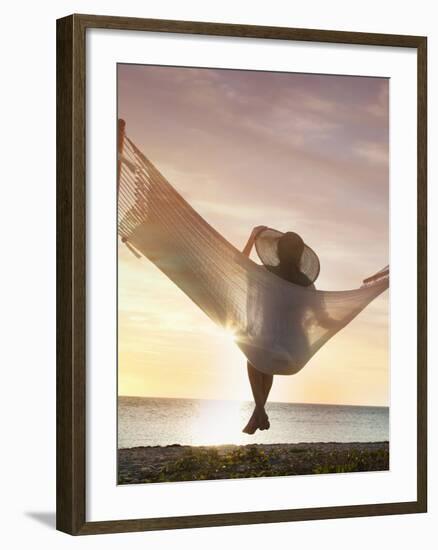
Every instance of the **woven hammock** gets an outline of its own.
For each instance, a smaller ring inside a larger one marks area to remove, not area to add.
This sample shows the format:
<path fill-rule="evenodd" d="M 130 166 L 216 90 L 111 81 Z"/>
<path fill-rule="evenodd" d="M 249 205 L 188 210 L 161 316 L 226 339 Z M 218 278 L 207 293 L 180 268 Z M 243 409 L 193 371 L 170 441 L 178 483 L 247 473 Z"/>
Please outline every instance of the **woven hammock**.
<path fill-rule="evenodd" d="M 297 373 L 327 341 L 350 322 L 375 298 L 389 287 L 389 266 L 370 277 L 358 289 L 345 291 L 321 291 L 311 287 L 302 287 L 286 281 L 249 259 L 226 240 L 198 214 L 124 133 L 124 125 L 122 120 L 119 129 L 118 195 L 118 233 L 122 241 L 138 257 L 144 256 L 152 262 L 184 292 L 215 323 L 233 334 L 236 343 L 256 369 L 264 373 L 289 375 Z"/>

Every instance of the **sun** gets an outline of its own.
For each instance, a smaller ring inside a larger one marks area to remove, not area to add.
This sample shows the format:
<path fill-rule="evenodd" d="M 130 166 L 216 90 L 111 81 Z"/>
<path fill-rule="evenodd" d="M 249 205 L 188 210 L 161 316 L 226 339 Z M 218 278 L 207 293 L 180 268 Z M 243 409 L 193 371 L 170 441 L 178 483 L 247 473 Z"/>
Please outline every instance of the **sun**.
<path fill-rule="evenodd" d="M 236 333 L 232 328 L 228 327 L 227 327 L 222 331 L 223 333 L 225 338 L 229 341 L 235 342 L 236 338 Z"/>

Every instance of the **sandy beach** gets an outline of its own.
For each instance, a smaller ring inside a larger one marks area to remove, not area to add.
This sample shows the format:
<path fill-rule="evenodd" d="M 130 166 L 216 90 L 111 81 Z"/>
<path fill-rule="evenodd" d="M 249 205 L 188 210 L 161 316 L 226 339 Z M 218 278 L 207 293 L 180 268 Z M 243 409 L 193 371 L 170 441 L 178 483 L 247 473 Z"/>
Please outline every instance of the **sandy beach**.
<path fill-rule="evenodd" d="M 125 484 L 176 481 L 184 481 L 300 475 L 370 471 L 381 471 L 389 469 L 389 442 L 373 442 L 371 443 L 308 443 L 286 444 L 255 444 L 243 445 L 201 446 L 197 447 L 177 445 L 138 447 L 118 450 L 118 484 Z"/>

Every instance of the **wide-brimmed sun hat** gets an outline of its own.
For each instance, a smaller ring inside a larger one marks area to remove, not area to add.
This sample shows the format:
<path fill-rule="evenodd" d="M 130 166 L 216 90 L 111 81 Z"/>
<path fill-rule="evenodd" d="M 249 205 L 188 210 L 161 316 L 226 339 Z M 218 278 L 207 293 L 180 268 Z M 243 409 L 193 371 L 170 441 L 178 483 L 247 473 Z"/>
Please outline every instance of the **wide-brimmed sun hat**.
<path fill-rule="evenodd" d="M 255 245 L 257 253 L 263 264 L 267 267 L 274 267 L 280 265 L 280 260 L 278 250 L 278 243 L 280 239 L 285 233 L 269 228 L 261 230 L 257 235 L 255 241 Z M 299 263 L 299 269 L 312 283 L 316 280 L 320 271 L 320 264 L 319 259 L 315 252 L 304 242 L 304 248 Z"/>

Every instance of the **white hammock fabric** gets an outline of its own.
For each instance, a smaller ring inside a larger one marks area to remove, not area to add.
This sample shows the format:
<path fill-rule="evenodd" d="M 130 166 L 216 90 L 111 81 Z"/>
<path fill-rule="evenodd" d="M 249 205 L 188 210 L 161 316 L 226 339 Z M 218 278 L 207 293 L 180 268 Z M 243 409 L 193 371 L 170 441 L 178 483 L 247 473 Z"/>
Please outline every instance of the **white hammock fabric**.
<path fill-rule="evenodd" d="M 286 281 L 253 262 L 228 242 L 201 217 L 170 184 L 129 138 L 123 135 L 123 143 L 119 142 L 118 232 L 122 240 L 134 254 L 148 258 L 218 325 L 233 333 L 236 343 L 256 369 L 264 373 L 287 375 L 298 373 L 324 344 L 355 317 L 375 298 L 389 287 L 389 269 L 385 268 L 371 278 L 359 289 L 346 291 L 320 291 L 312 287 L 302 287 Z"/>

